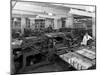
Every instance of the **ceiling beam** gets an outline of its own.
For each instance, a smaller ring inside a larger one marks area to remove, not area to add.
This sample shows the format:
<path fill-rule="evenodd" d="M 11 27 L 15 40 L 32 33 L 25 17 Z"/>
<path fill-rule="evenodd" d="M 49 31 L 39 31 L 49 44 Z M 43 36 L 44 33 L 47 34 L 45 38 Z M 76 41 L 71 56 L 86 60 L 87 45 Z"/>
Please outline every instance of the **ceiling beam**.
<path fill-rule="evenodd" d="M 29 17 L 36 18 L 37 15 L 33 15 L 25 14 L 12 14 L 12 17 Z"/>

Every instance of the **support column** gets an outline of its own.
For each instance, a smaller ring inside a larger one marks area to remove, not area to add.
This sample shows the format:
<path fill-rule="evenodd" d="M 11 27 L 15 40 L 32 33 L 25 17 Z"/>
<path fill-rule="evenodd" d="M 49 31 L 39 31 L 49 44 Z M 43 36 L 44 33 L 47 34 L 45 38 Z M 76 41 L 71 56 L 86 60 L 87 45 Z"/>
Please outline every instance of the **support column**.
<path fill-rule="evenodd" d="M 30 22 L 30 27 L 33 31 L 35 28 L 35 19 L 32 19 L 31 17 Z"/>
<path fill-rule="evenodd" d="M 62 27 L 61 19 L 57 18 L 55 19 L 54 20 L 54 29 L 58 29 Z"/>
<path fill-rule="evenodd" d="M 96 36 L 96 30 L 95 26 L 96 28 L 95 21 L 95 17 L 92 17 L 92 35 L 95 39 L 96 38 L 95 34 Z"/>
<path fill-rule="evenodd" d="M 24 29 L 26 25 L 26 19 L 27 18 L 23 17 L 21 19 L 21 33 L 24 34 Z"/>
<path fill-rule="evenodd" d="M 35 28 L 35 19 L 34 18 L 30 18 L 30 27 L 33 31 Z"/>
<path fill-rule="evenodd" d="M 54 19 L 54 29 L 58 29 L 57 22 L 59 21 L 56 19 Z"/>
<path fill-rule="evenodd" d="M 72 14 L 68 14 L 68 18 L 67 16 L 66 21 L 65 27 L 68 28 L 73 28 L 73 15 Z"/>
<path fill-rule="evenodd" d="M 62 24 L 61 19 L 58 19 L 58 28 L 62 28 Z"/>

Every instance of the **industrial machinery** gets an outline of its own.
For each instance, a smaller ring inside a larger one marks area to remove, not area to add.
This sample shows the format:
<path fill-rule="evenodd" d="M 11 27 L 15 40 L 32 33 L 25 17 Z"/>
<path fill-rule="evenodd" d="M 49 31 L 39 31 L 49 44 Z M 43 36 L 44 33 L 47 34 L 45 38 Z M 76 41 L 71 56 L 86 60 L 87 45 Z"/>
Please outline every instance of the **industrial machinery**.
<path fill-rule="evenodd" d="M 71 39 L 66 38 L 65 34 L 60 32 L 58 33 L 48 33 L 44 35 L 48 38 L 48 43 L 49 47 L 48 45 L 49 49 L 51 49 L 55 50 L 56 55 L 57 54 L 60 54 L 68 52 L 69 51 L 68 47 L 69 49 L 69 40 Z"/>
<path fill-rule="evenodd" d="M 20 47 L 21 49 L 20 54 L 21 58 L 20 56 L 21 61 L 19 62 L 21 66 L 20 65 L 20 70 L 18 67 L 18 71 L 19 73 L 28 72 L 26 71 L 30 70 L 30 68 L 34 68 L 38 67 L 42 65 L 51 64 L 49 63 L 54 63 L 56 58 L 55 59 L 55 55 L 59 55 L 67 53 L 71 51 L 70 47 L 70 43 L 71 39 L 67 37 L 66 37 L 65 33 L 59 32 L 57 33 L 45 33 L 44 35 L 40 36 L 36 37 L 38 36 L 30 37 L 25 37 L 22 42 Z M 18 59 L 19 61 L 19 58 Z"/>
<path fill-rule="evenodd" d="M 34 67 L 35 68 L 36 67 L 47 63 L 46 60 L 46 58 L 44 54 L 45 54 L 47 50 L 43 50 L 44 45 L 44 43 L 46 47 L 45 41 L 46 42 L 44 37 L 26 37 L 23 41 L 22 46 L 21 44 L 23 59 L 23 65 L 20 71 L 20 72 L 24 72 L 25 70 L 29 70 L 30 67 Z"/>

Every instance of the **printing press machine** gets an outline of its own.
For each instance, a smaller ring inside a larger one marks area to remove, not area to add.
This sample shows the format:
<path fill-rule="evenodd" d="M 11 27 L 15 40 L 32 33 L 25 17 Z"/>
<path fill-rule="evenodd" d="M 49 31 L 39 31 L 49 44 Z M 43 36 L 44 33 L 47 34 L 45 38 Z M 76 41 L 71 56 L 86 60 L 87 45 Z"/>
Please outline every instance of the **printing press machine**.
<path fill-rule="evenodd" d="M 52 48 L 55 50 L 56 54 L 59 54 L 57 55 L 68 52 L 69 50 L 70 43 L 69 45 L 70 41 L 69 43 L 70 39 L 67 39 L 64 33 L 60 32 L 58 33 L 48 33 L 44 35 L 48 38 L 48 43 L 49 41 L 48 45 L 51 44 L 52 45 L 51 49 Z"/>
<path fill-rule="evenodd" d="M 64 59 L 64 62 L 69 63 L 70 66 L 75 68 L 76 70 L 87 69 L 93 66 L 95 66 L 95 60 L 92 61 L 85 56 L 81 54 L 82 52 L 78 52 L 76 51 L 80 51 L 78 49 L 74 50 L 73 51 L 73 47 L 75 49 L 75 47 L 70 43 L 71 41 L 71 39 L 66 37 L 66 35 L 64 33 L 61 32 L 57 33 L 46 33 L 42 36 L 38 37 L 35 36 L 31 37 L 25 37 L 24 39 L 17 41 L 17 44 L 16 42 L 12 42 L 12 46 L 14 58 L 13 57 L 14 61 L 16 58 L 18 62 L 19 60 L 19 62 L 18 64 L 15 60 L 14 63 L 16 71 L 16 73 L 23 73 L 28 72 L 26 71 L 33 67 L 35 69 L 37 67 L 55 62 L 55 55 L 59 56 L 63 61 Z M 83 60 L 87 61 L 85 63 L 84 61 L 83 64 L 87 65 L 86 67 L 82 67 L 82 66 L 83 65 L 79 63 L 82 62 Z M 19 68 L 16 68 L 16 62 L 18 67 L 19 65 Z M 71 57 L 74 56 L 74 58 Z M 67 56 L 68 60 L 66 58 Z M 90 64 L 92 62 L 94 63 Z M 90 63 L 86 63 L 88 62 L 89 62 Z M 78 43 L 77 45 L 79 45 Z M 83 50 L 83 54 L 84 52 Z M 87 53 L 86 55 L 88 55 Z M 80 62 L 78 61 L 80 60 Z M 77 62 L 78 64 L 76 64 Z M 80 66 L 80 65 L 81 65 L 81 68 Z M 79 68 L 77 68 L 78 66 Z M 71 58 L 68 58 L 69 57 Z"/>
<path fill-rule="evenodd" d="M 34 67 L 35 65 L 38 66 L 39 64 L 36 65 L 37 62 L 41 62 L 39 61 L 37 61 L 37 59 L 43 61 L 41 59 L 45 60 L 45 58 L 44 54 L 45 54 L 47 50 L 45 49 L 46 50 L 41 49 L 44 47 L 44 43 L 46 47 L 47 44 L 45 44 L 44 36 L 43 38 L 39 37 L 26 37 L 26 39 L 25 37 L 19 45 L 16 41 L 14 42 L 12 42 L 12 53 L 13 57 L 12 61 L 14 62 L 15 70 L 15 71 L 20 72 L 18 71 L 23 72 L 27 66 L 28 69 L 31 63 L 31 65 L 35 62 L 35 63 Z M 42 64 L 44 64 L 48 63 L 45 61 L 43 62 L 46 62 Z M 43 55 L 43 58 L 38 58 L 41 57 L 42 57 Z M 20 41 L 19 39 L 18 41 Z M 34 62 L 33 61 L 34 58 Z M 19 61 L 20 59 L 20 63 Z"/>
<path fill-rule="evenodd" d="M 20 70 L 20 72 L 23 72 L 25 69 L 26 66 L 28 70 L 30 68 L 30 64 L 32 68 L 32 64 L 34 68 L 40 65 L 46 64 L 51 63 L 53 62 L 55 58 L 54 57 L 55 54 L 59 55 L 60 54 L 67 53 L 68 51 L 68 42 L 66 45 L 66 38 L 64 33 L 48 33 L 43 36 L 41 37 L 26 37 L 22 40 L 18 40 L 21 41 L 19 45 L 18 46 L 16 42 L 14 42 L 13 41 L 12 46 L 14 57 L 14 59 L 18 59 L 19 60 L 20 55 L 22 60 L 20 63 L 21 63 Z M 43 64 L 42 64 L 41 60 L 40 63 L 36 64 L 37 60 L 39 60 L 41 59 L 37 59 L 36 61 L 36 57 L 40 57 L 43 56 L 43 62 L 44 60 Z M 16 51 L 19 49 L 20 49 L 20 51 Z M 16 44 L 13 44 L 14 43 Z M 18 69 L 19 71 L 19 68 Z"/>

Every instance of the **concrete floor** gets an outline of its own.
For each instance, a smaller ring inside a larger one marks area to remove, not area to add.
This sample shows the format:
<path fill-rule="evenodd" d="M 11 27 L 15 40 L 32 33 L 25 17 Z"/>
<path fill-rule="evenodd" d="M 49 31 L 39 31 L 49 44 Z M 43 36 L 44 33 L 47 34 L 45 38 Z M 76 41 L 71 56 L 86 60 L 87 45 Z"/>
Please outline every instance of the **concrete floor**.
<path fill-rule="evenodd" d="M 66 71 L 70 71 L 75 70 L 75 69 L 71 67 L 69 68 L 70 65 L 62 60 L 61 60 L 58 56 L 55 62 L 56 63 L 53 63 L 41 66 L 37 68 L 33 69 L 32 68 L 26 73 L 38 73 L 51 72 L 57 72 Z"/>
<path fill-rule="evenodd" d="M 56 64 L 51 64 L 40 67 L 32 71 L 33 72 L 37 73 L 44 72 L 55 72 L 63 70 L 61 67 L 60 65 L 59 67 L 59 65 L 55 63 Z"/>

